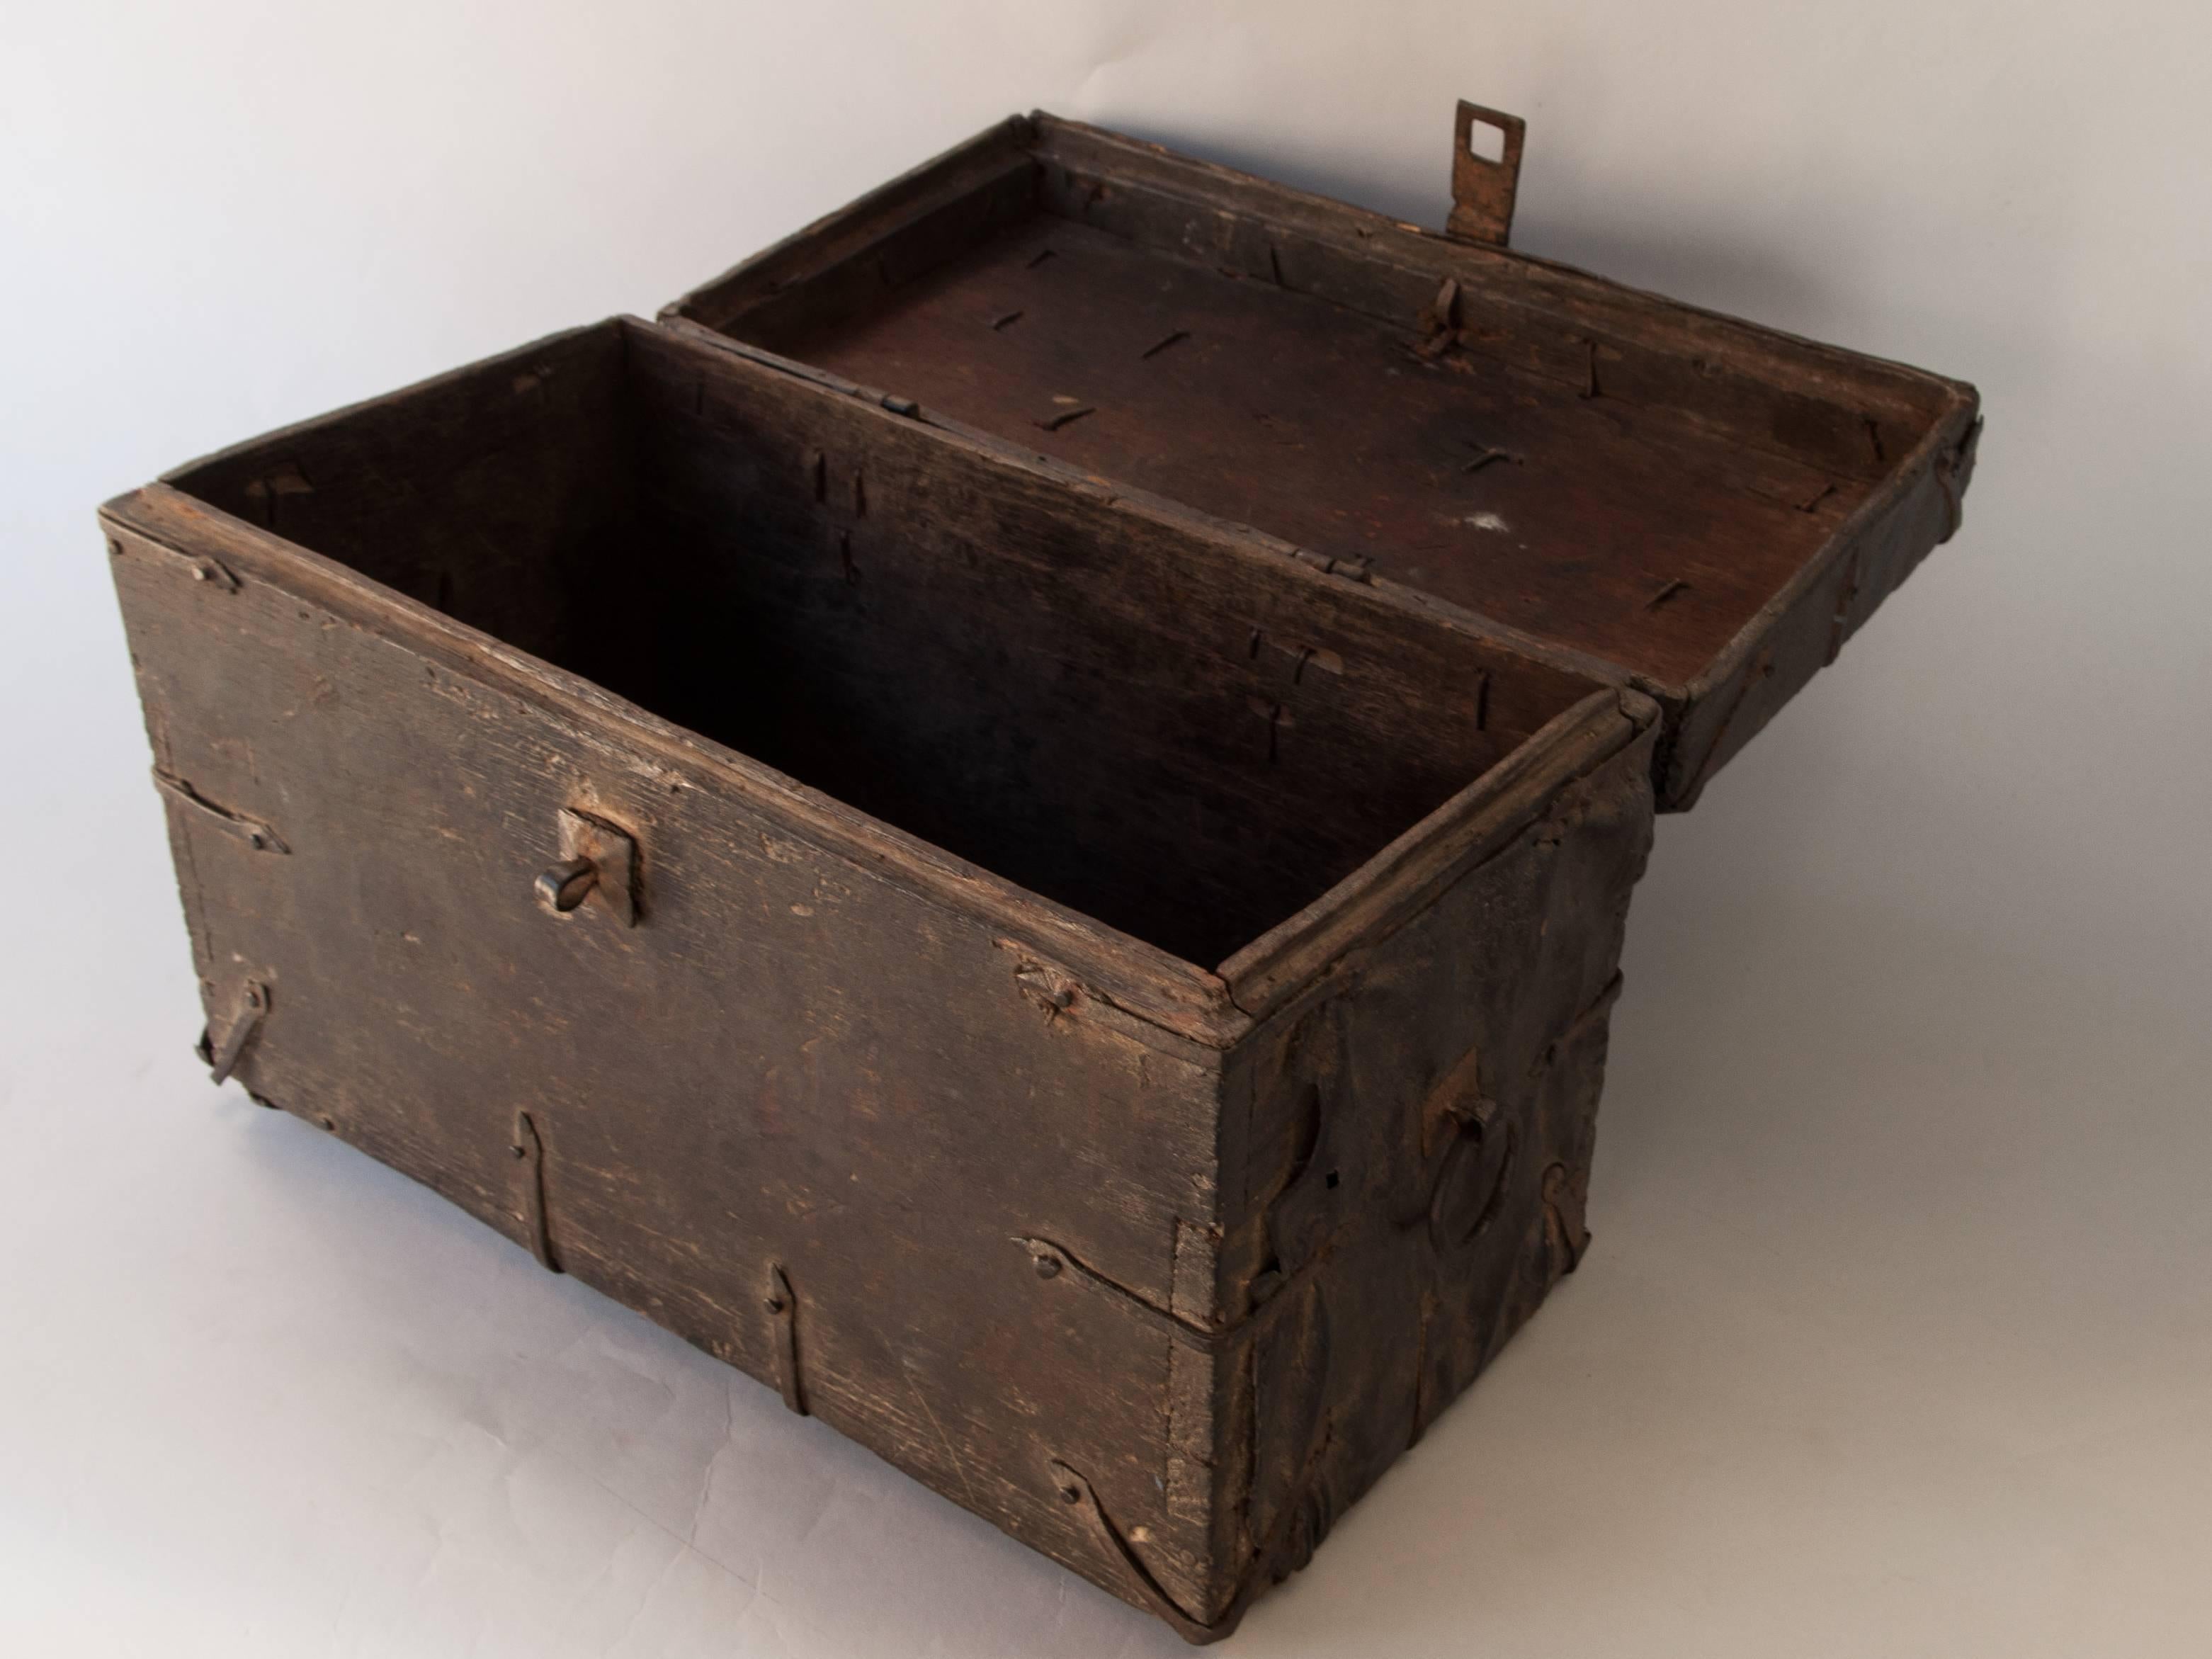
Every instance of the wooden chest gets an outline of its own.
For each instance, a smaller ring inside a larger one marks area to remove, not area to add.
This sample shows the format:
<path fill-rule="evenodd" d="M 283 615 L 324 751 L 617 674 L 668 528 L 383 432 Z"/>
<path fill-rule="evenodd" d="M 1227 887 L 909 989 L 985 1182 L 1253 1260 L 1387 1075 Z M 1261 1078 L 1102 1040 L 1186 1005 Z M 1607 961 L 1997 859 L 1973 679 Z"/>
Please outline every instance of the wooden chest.
<path fill-rule="evenodd" d="M 1107 1589 L 1206 1641 L 1291 1569 L 1576 1264 L 1624 917 L 1658 804 L 1680 806 L 1957 522 L 1975 426 L 1971 388 L 1728 322 L 1500 250 L 1520 133 L 1496 169 L 1472 156 L 1462 110 L 1453 240 L 1041 115 L 1008 122 L 643 321 L 587 327 L 199 462 L 102 510 L 205 1000 L 210 1066 L 406 1172 Z"/>

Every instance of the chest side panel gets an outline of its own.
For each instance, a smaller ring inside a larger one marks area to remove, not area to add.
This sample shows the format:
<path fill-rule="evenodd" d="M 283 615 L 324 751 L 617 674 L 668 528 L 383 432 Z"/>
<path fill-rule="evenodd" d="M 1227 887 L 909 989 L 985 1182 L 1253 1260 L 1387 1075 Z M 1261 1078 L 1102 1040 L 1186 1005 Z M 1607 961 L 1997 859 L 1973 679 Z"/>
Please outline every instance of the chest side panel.
<path fill-rule="evenodd" d="M 1212 1053 L 1123 1014 L 994 933 L 782 826 L 711 766 L 687 767 L 582 722 L 254 578 L 200 580 L 193 562 L 123 532 L 114 564 L 209 1008 L 210 1046 L 262 1101 L 321 1124 L 584 1279 L 752 1375 L 969 1508 L 1101 1581 L 1088 1534 L 1054 1484 L 1053 1458 L 1077 1462 L 1123 1515 L 1158 1538 L 1168 1575 L 1201 1596 L 1206 1539 L 1169 1506 L 1171 1341 L 1155 1315 L 1211 1286 L 1217 1066 Z M 550 911 L 533 884 L 574 850 L 562 811 L 635 842 L 635 927 L 595 891 L 565 916 Z M 1040 1255 L 1056 1251 L 1099 1286 L 1094 1296 L 1040 1296 Z M 1179 1431 L 1186 1455 L 1205 1455 L 1189 1411 Z M 239 832 L 259 823 L 281 849 Z"/>
<path fill-rule="evenodd" d="M 1225 1111 L 1247 1124 L 1243 1159 L 1223 1175 L 1229 1221 L 1222 1262 L 1231 1308 L 1249 1285 L 1243 1362 L 1223 1376 L 1217 1406 L 1231 1538 L 1249 1574 L 1279 1577 L 1303 1565 L 1332 1524 L 1475 1376 L 1580 1256 L 1595 1118 L 1629 897 L 1649 854 L 1653 811 L 1650 730 L 1559 792 L 1505 848 L 1465 873 L 1431 906 L 1261 1026 L 1232 1062 Z"/>

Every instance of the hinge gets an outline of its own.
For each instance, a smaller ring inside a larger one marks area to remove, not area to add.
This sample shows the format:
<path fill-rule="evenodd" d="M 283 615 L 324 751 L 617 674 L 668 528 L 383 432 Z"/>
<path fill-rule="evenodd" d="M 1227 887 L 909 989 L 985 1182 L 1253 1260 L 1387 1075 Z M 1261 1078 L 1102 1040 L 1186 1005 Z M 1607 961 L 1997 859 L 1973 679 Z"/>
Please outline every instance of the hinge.
<path fill-rule="evenodd" d="M 1524 141 L 1525 122 L 1521 118 L 1462 100 L 1457 105 L 1452 175 L 1454 206 L 1446 223 L 1447 234 L 1456 240 L 1503 247 L 1509 244 Z M 1502 152 L 1496 161 L 1477 154 L 1470 147 L 1477 122 L 1492 128 L 1503 135 Z"/>

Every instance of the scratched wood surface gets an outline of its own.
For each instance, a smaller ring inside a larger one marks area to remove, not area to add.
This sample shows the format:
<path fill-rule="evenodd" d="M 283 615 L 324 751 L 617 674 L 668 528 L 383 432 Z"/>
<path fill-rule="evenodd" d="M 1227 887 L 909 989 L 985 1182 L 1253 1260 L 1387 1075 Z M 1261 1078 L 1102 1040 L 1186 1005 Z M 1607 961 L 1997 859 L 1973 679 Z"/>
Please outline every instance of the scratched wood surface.
<path fill-rule="evenodd" d="M 1237 531 L 1111 491 L 680 333 L 617 319 L 210 458 L 103 512 L 220 1073 L 429 1185 L 529 1249 L 738 1366 L 946 1495 L 1200 1641 L 1223 1635 L 1536 1303 L 1565 1259 L 1531 1253 L 1585 1164 L 1607 982 L 1649 824 L 1654 704 Z M 1409 1327 L 1395 1286 L 1423 1255 L 1437 1285 Z M 1450 1134 L 1390 1150 L 1443 1089 Z M 1443 1222 L 1405 1224 L 1434 1160 Z"/>
<path fill-rule="evenodd" d="M 1041 115 L 1007 122 L 678 301 L 665 313 L 919 401 L 926 408 L 1104 477 L 1260 528 L 1607 663 L 1668 708 L 1669 730 L 1655 754 L 1663 805 L 1680 806 L 1808 679 L 1929 549 L 1954 532 L 1971 464 L 1977 398 L 1970 386 L 1707 315 L 1498 248 L 1457 242 L 1114 135 Z"/>

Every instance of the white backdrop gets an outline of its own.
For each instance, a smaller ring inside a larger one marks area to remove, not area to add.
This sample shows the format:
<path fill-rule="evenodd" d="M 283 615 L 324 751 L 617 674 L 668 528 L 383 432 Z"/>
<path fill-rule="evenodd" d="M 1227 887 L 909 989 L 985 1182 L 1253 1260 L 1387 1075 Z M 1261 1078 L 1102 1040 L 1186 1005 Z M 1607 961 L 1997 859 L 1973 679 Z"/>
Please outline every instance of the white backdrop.
<path fill-rule="evenodd" d="M 92 507 L 187 456 L 584 319 L 638 312 L 997 117 L 1034 105 L 1158 138 L 1432 224 L 1443 216 L 1452 100 L 1465 94 L 1530 119 L 1516 245 L 1717 307 L 1978 381 L 1990 422 L 1965 528 L 1685 817 L 1667 819 L 1633 914 L 1583 1270 L 1237 1639 L 1256 1655 L 2203 1655 L 2212 1637 L 2212 210 L 2202 113 L 2212 30 L 2197 5 L 1642 0 L 896 4 L 41 3 L 0 0 L 0 494 L 6 933 L 0 972 L 0 1650 L 44 1655 L 1087 1655 L 1176 1651 L 1174 1638 L 352 1152 L 204 1082 L 189 961 Z"/>

